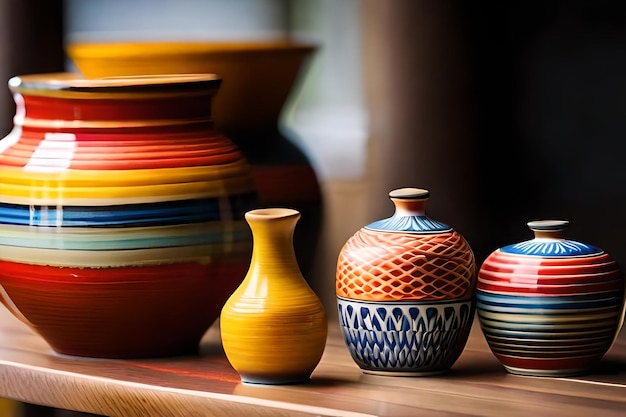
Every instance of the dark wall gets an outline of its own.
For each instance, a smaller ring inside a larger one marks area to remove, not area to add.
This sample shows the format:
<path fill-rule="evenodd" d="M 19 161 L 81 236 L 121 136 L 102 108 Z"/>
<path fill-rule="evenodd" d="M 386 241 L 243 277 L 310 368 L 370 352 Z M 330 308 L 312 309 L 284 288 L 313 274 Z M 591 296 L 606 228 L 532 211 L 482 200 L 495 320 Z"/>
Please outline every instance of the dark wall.
<path fill-rule="evenodd" d="M 28 0 L 0 0 L 0 138 L 7 134 L 12 126 L 12 119 L 15 109 L 11 95 L 7 87 L 8 79 L 14 76 L 35 73 L 63 71 L 65 60 L 63 46 L 63 9 L 62 0 L 48 0 L 44 1 Z"/>
<path fill-rule="evenodd" d="M 476 220 L 482 225 L 472 237 L 477 257 L 481 261 L 492 250 L 502 245 L 532 237 L 525 224 L 527 220 L 552 218 L 567 219 L 571 222 L 567 237 L 604 248 L 626 267 L 626 245 L 622 236 L 626 230 L 626 3 L 598 1 L 520 1 L 496 2 L 457 2 L 470 55 L 473 84 L 472 102 L 475 148 L 474 159 L 479 181 L 477 200 L 482 207 Z"/>

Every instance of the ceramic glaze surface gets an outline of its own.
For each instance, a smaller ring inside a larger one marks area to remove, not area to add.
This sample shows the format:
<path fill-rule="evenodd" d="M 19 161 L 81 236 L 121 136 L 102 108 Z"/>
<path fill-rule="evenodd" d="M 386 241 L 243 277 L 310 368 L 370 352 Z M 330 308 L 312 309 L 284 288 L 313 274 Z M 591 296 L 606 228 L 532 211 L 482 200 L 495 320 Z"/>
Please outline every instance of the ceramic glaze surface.
<path fill-rule="evenodd" d="M 391 375 L 422 375 L 431 373 L 440 373 L 442 369 L 447 369 L 455 362 L 463 348 L 471 330 L 474 306 L 473 300 L 454 302 L 393 303 L 367 302 L 338 298 L 339 319 L 340 325 L 344 331 L 345 342 L 354 360 L 363 370 L 382 374 L 386 372 Z"/>
<path fill-rule="evenodd" d="M 288 384 L 308 382 L 324 351 L 327 334 L 326 314 L 319 299 L 303 278 L 298 265 L 293 247 L 293 235 L 300 213 L 293 209 L 270 208 L 249 211 L 245 216 L 252 231 L 254 242 L 252 259 L 245 279 L 224 305 L 220 318 L 220 328 L 223 346 L 228 359 L 245 383 L 276 384 Z"/>
<path fill-rule="evenodd" d="M 43 74 L 12 78 L 9 83 L 17 105 L 14 130 L 0 142 L 0 281 L 3 303 L 17 316 L 31 326 L 60 354 L 101 357 L 142 357 L 195 352 L 201 337 L 218 315 L 222 304 L 243 278 L 251 250 L 251 237 L 242 215 L 256 200 L 249 164 L 232 141 L 212 130 L 211 101 L 221 82 L 213 75 L 122 77 L 88 81 L 71 74 Z"/>
<path fill-rule="evenodd" d="M 339 254 L 336 273 L 336 291 L 340 321 L 346 343 L 356 363 L 366 372 L 388 373 L 400 375 L 437 373 L 447 371 L 460 355 L 468 338 L 474 314 L 474 295 L 476 275 L 476 266 L 472 250 L 466 240 L 449 226 L 429 218 L 425 212 L 425 203 L 429 196 L 428 190 L 410 188 L 391 191 L 390 197 L 396 208 L 392 217 L 374 222 L 359 230 L 347 241 Z"/>
<path fill-rule="evenodd" d="M 494 251 L 484 262 L 479 271 L 477 287 L 477 310 L 482 330 L 493 353 L 510 373 L 540 376 L 568 376 L 586 373 L 593 369 L 609 349 L 621 326 L 623 317 L 624 280 L 619 266 L 607 253 L 593 246 L 565 239 L 562 234 L 569 223 L 565 221 L 541 221 L 528 223 L 536 238 Z"/>

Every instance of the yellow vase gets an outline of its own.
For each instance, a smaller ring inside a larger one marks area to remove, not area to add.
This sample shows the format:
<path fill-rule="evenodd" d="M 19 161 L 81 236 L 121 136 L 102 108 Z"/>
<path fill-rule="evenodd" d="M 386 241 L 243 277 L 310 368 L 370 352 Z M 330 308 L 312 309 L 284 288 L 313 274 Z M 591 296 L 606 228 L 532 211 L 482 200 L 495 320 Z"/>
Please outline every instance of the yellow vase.
<path fill-rule="evenodd" d="M 324 351 L 327 334 L 327 321 L 324 309 L 319 299 L 302 276 L 293 247 L 293 234 L 301 213 L 295 210 L 280 208 L 250 210 L 245 216 L 253 235 L 253 252 L 249 269 L 244 280 L 223 306 L 220 318 L 220 328 L 223 347 L 229 361 L 244 383 L 277 384 L 288 384 L 308 382 Z"/>

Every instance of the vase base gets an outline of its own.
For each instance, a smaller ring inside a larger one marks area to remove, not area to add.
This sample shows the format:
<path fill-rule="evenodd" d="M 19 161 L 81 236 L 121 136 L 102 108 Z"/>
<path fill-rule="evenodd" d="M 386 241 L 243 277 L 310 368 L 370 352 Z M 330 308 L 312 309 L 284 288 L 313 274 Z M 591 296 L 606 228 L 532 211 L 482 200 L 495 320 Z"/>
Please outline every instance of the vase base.
<path fill-rule="evenodd" d="M 243 377 L 242 375 L 241 380 L 242 384 L 251 385 L 294 385 L 307 384 L 311 383 L 311 379 L 309 377 L 301 378 L 257 378 Z"/>
<path fill-rule="evenodd" d="M 588 374 L 592 371 L 588 368 L 560 369 L 550 369 L 546 370 L 542 369 L 529 369 L 519 368 L 503 365 L 507 372 L 514 375 L 534 377 L 548 377 L 559 378 L 580 376 Z"/>
<path fill-rule="evenodd" d="M 430 376 L 443 374 L 448 373 L 449 369 L 426 371 L 400 371 L 402 370 L 394 371 L 389 371 L 362 369 L 362 372 L 365 374 L 381 376 L 404 377 L 411 377 Z"/>

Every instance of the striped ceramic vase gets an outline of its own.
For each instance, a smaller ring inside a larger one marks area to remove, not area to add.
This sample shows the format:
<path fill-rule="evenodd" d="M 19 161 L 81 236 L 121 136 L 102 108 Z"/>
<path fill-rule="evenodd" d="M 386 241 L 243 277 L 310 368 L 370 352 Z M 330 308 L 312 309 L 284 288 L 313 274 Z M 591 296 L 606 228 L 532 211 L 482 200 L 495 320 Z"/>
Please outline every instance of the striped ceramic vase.
<path fill-rule="evenodd" d="M 85 80 L 71 74 L 40 74 L 13 78 L 8 82 L 17 106 L 14 130 L 0 141 L 0 296 L 5 306 L 42 336 L 59 353 L 84 356 L 125 358 L 174 355 L 197 351 L 201 337 L 217 317 L 224 302 L 244 277 L 251 254 L 251 236 L 243 217 L 256 198 L 247 161 L 229 139 L 214 132 L 211 117 L 211 101 L 222 80 L 210 75 L 119 77 Z"/>
<path fill-rule="evenodd" d="M 590 372 L 609 349 L 621 326 L 623 318 L 624 280 L 618 265 L 608 254 L 596 247 L 564 238 L 563 233 L 568 225 L 568 221 L 530 221 L 528 225 L 535 235 L 534 239 L 503 247 L 490 254 L 480 268 L 477 286 L 477 311 L 482 330 L 494 355 L 510 373 L 534 376 L 571 376 Z"/>
<path fill-rule="evenodd" d="M 430 193 L 426 190 L 411 188 L 393 190 L 389 195 L 395 206 L 395 212 L 392 217 L 374 222 L 360 229 L 347 241 L 339 254 L 336 273 L 336 289 L 340 326 L 347 346 L 355 362 L 366 373 L 402 376 L 442 373 L 450 369 L 462 352 L 469 336 L 474 316 L 476 268 L 473 252 L 465 239 L 451 227 L 426 216 L 425 205 Z"/>

